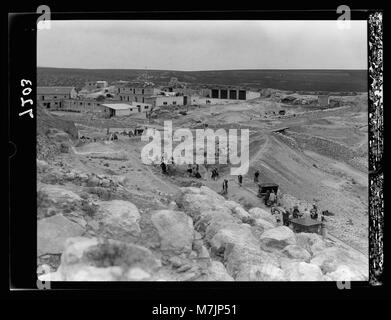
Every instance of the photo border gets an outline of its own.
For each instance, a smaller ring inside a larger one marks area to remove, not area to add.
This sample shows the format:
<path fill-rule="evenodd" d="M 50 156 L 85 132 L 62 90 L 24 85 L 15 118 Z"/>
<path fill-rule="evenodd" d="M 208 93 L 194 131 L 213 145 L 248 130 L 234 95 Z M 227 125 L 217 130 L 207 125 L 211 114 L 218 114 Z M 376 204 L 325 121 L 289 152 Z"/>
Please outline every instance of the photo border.
<path fill-rule="evenodd" d="M 10 270 L 10 288 L 17 289 L 38 290 L 36 286 L 36 157 L 36 117 L 33 121 L 21 120 L 18 114 L 20 107 L 20 78 L 29 77 L 34 81 L 33 96 L 34 103 L 36 107 L 36 21 L 40 14 L 17 13 L 9 16 L 9 93 L 8 114 L 9 140 L 13 143 L 15 151 L 9 161 L 10 205 L 9 217 L 10 221 Z M 384 200 L 383 193 L 384 179 L 382 167 L 384 143 L 383 128 L 382 75 L 383 71 L 382 48 L 382 13 L 371 10 L 360 10 L 352 12 L 352 20 L 368 20 L 368 116 L 369 126 L 368 130 L 369 158 L 369 249 L 369 282 L 354 282 L 352 288 L 366 288 L 383 284 L 384 268 Z M 66 289 L 83 290 L 141 290 L 150 293 L 161 294 L 167 291 L 169 295 L 180 287 L 186 292 L 197 295 L 205 288 L 211 291 L 211 297 L 215 296 L 216 292 L 224 292 L 228 295 L 239 295 L 247 290 L 270 287 L 298 290 L 300 288 L 314 289 L 320 286 L 324 289 L 323 293 L 341 293 L 345 290 L 338 290 L 334 282 L 302 282 L 266 283 L 258 282 L 250 283 L 236 282 L 232 284 L 214 282 L 196 283 L 96 283 L 76 282 L 60 283 L 52 282 L 52 289 L 46 292 Z M 309 20 L 320 19 L 332 20 L 337 18 L 335 11 L 303 11 L 299 12 L 279 11 L 202 12 L 160 12 L 94 13 L 90 12 L 76 13 L 52 12 L 52 20 L 93 19 L 167 19 L 214 19 L 218 20 L 231 19 Z M 27 184 L 30 190 L 20 202 L 20 194 Z M 26 271 L 26 265 L 32 268 Z"/>

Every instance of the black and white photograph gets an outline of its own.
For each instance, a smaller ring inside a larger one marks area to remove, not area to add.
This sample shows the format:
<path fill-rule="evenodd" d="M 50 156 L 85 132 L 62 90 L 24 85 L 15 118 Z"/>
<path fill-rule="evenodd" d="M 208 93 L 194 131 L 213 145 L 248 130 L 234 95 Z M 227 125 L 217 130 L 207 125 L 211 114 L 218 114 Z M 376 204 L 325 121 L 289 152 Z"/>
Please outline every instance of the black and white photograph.
<path fill-rule="evenodd" d="M 243 15 L 233 19 L 171 16 L 106 16 L 58 15 L 48 6 L 42 5 L 38 10 L 34 42 L 34 76 L 30 78 L 11 71 L 11 82 L 19 85 L 10 92 L 18 105 L 9 110 L 18 117 L 18 136 L 25 135 L 24 141 L 33 141 L 33 186 L 36 193 L 30 194 L 36 203 L 33 225 L 34 241 L 31 256 L 36 262 L 36 282 L 38 290 L 55 288 L 57 284 L 84 285 L 104 283 L 139 284 L 196 283 L 232 286 L 242 283 L 287 283 L 333 285 L 336 289 L 350 289 L 356 283 L 379 286 L 383 265 L 383 222 L 384 216 L 382 159 L 383 145 L 382 12 L 360 12 L 360 19 L 350 19 L 354 14 L 347 5 L 334 9 L 335 19 L 278 17 L 267 18 L 267 13 L 246 20 Z M 23 149 L 15 136 L 15 154 L 11 160 L 20 162 Z M 29 124 L 34 124 L 36 129 L 29 132 Z M 18 61 L 15 56 L 9 60 L 14 64 Z M 156 314 L 165 314 L 161 307 Z"/>
<path fill-rule="evenodd" d="M 50 29 L 38 30 L 37 37 L 37 246 L 38 264 L 50 267 L 51 272 L 43 276 L 62 281 L 350 281 L 368 280 L 368 169 L 367 30 L 366 21 L 350 21 L 346 30 L 336 21 L 51 21 Z"/>

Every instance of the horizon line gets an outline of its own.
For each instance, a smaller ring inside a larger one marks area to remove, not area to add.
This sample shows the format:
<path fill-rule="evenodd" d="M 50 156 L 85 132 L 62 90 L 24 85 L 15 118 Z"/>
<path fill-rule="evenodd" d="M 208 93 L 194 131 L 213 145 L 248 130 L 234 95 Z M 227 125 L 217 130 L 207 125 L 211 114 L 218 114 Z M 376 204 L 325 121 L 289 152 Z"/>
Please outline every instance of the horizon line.
<path fill-rule="evenodd" d="M 37 68 L 41 68 L 64 69 L 70 69 L 93 70 L 129 70 L 152 71 L 163 71 L 186 72 L 197 72 L 220 71 L 233 71 L 266 70 L 313 70 L 336 71 L 344 71 L 348 70 L 352 71 L 356 70 L 357 71 L 366 71 L 369 69 L 358 69 L 348 68 L 344 69 L 340 68 L 339 69 L 327 68 L 287 68 L 281 69 L 275 68 L 271 68 L 237 69 L 214 69 L 192 70 L 186 70 L 164 69 L 156 69 L 134 68 L 92 68 L 70 67 L 61 67 L 41 66 L 37 66 Z"/>

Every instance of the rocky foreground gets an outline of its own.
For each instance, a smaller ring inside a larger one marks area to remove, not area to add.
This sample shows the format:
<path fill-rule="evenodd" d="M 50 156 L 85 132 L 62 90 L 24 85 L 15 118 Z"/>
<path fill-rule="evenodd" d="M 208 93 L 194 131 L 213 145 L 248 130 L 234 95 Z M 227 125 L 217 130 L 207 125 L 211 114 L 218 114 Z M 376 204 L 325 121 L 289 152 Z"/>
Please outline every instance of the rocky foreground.
<path fill-rule="evenodd" d="M 126 182 L 120 179 L 114 180 L 109 177 L 66 172 L 54 174 L 45 172 L 38 186 L 38 265 L 50 265 L 52 272 L 39 275 L 40 280 L 65 281 L 263 281 L 341 281 L 368 280 L 368 262 L 365 256 L 337 245 L 315 234 L 304 233 L 294 234 L 289 227 L 278 226 L 269 211 L 254 207 L 247 211 L 238 203 L 226 199 L 207 187 L 183 187 L 164 208 L 147 210 L 127 200 L 124 186 Z M 88 193 L 78 193 L 67 185 L 71 181 L 73 186 L 82 186 Z M 45 161 L 38 161 L 38 172 L 48 170 Z M 110 196 L 114 189 L 116 193 L 116 200 Z"/>

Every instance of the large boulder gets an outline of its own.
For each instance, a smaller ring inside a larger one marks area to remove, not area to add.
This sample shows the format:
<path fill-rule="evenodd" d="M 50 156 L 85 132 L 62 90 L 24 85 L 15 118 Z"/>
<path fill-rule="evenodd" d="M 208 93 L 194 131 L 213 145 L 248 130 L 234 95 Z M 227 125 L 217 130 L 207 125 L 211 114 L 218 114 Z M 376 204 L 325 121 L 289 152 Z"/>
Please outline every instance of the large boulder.
<path fill-rule="evenodd" d="M 319 266 L 323 272 L 323 273 L 327 274 L 335 272 L 341 266 L 345 266 L 349 268 L 356 281 L 364 281 L 368 279 L 369 269 L 368 259 L 364 255 L 353 250 L 354 249 L 349 250 L 344 248 L 338 247 L 330 247 L 318 253 L 311 258 L 311 263 Z M 338 272 L 341 274 L 341 271 Z"/>
<path fill-rule="evenodd" d="M 210 265 L 207 270 L 207 276 L 206 281 L 233 281 L 234 279 L 228 274 L 226 269 L 222 263 L 218 261 L 212 261 Z"/>
<path fill-rule="evenodd" d="M 242 264 L 240 271 L 236 275 L 236 280 L 239 281 L 285 281 L 284 274 L 282 269 L 271 263 L 263 263 L 259 265 Z"/>
<path fill-rule="evenodd" d="M 308 251 L 301 247 L 297 245 L 289 245 L 285 247 L 282 252 L 288 257 L 294 259 L 303 260 L 301 261 L 309 262 L 311 258 L 311 254 Z"/>
<path fill-rule="evenodd" d="M 324 281 L 323 275 L 321 269 L 317 265 L 304 262 L 292 262 L 294 263 L 287 264 L 284 270 L 285 277 L 287 281 Z"/>
<path fill-rule="evenodd" d="M 233 215 L 239 219 L 239 220 L 244 221 L 248 221 L 248 220 L 250 217 L 250 215 L 246 210 L 239 206 L 238 206 L 233 209 L 232 210 Z"/>
<path fill-rule="evenodd" d="M 271 212 L 261 208 L 255 207 L 248 211 L 251 217 L 255 219 L 262 219 L 267 221 L 274 225 L 276 225 L 276 221 L 275 217 L 271 214 Z"/>
<path fill-rule="evenodd" d="M 279 264 L 278 258 L 274 255 L 268 253 L 260 249 L 259 246 L 243 246 L 231 244 L 225 248 L 224 253 L 224 257 L 225 265 L 229 274 L 236 279 L 238 275 L 241 275 L 241 279 L 244 279 L 244 275 L 248 270 L 248 266 L 272 265 L 278 268 Z"/>
<path fill-rule="evenodd" d="M 262 244 L 265 249 L 284 249 L 287 245 L 296 244 L 296 240 L 293 231 L 289 228 L 285 226 L 280 226 L 275 228 L 267 230 L 260 236 L 260 240 Z"/>
<path fill-rule="evenodd" d="M 234 217 L 226 210 L 212 211 L 208 211 L 204 212 L 200 215 L 198 220 L 195 225 L 195 228 L 200 232 L 205 234 L 205 240 L 209 242 L 220 229 L 225 228 L 232 225 L 237 225 L 240 221 Z"/>
<path fill-rule="evenodd" d="M 37 188 L 39 192 L 46 195 L 53 203 L 66 203 L 64 202 L 72 203 L 76 203 L 80 201 L 81 201 L 81 197 L 79 195 L 72 191 L 64 187 L 56 185 L 41 185 Z"/>
<path fill-rule="evenodd" d="M 325 249 L 326 245 L 324 241 L 321 236 L 315 233 L 297 233 L 296 236 L 296 241 L 297 245 L 308 251 L 310 254 L 314 254 Z"/>
<path fill-rule="evenodd" d="M 205 187 L 197 188 L 191 187 L 186 188 L 181 188 L 181 193 L 177 194 L 175 200 L 177 205 L 180 209 L 184 210 L 191 215 L 193 219 L 197 217 L 201 212 L 213 210 L 220 210 L 229 209 L 225 205 L 225 199 L 220 195 L 214 191 L 209 188 Z"/>
<path fill-rule="evenodd" d="M 49 169 L 49 165 L 46 161 L 37 159 L 36 161 L 37 167 L 37 171 L 40 172 L 44 172 L 48 170 Z"/>
<path fill-rule="evenodd" d="M 238 207 L 240 207 L 242 206 L 238 203 L 234 201 L 230 200 L 226 200 L 225 202 L 225 206 L 231 210 L 233 210 Z"/>
<path fill-rule="evenodd" d="M 61 258 L 61 264 L 57 272 L 63 281 L 119 281 L 146 280 L 160 268 L 161 264 L 148 249 L 137 245 L 111 240 L 100 240 L 96 238 L 88 238 L 79 237 L 67 239 L 66 246 Z"/>
<path fill-rule="evenodd" d="M 235 245 L 243 247 L 250 247 L 256 248 L 260 245 L 257 240 L 252 233 L 250 228 L 243 224 L 241 225 L 235 224 L 230 225 L 225 228 L 220 229 L 210 241 L 211 250 L 217 252 L 221 251 L 226 248 L 230 244 Z"/>
<path fill-rule="evenodd" d="M 271 229 L 275 228 L 275 225 L 268 221 L 261 218 L 258 218 L 254 220 L 254 225 L 258 227 L 262 227 L 264 231 L 265 230 Z"/>
<path fill-rule="evenodd" d="M 191 252 L 194 235 L 193 222 L 191 218 L 182 212 L 170 210 L 162 210 L 152 213 L 151 220 L 157 230 L 160 238 L 160 248 L 164 251 L 171 251 L 177 253 L 187 253 Z"/>
<path fill-rule="evenodd" d="M 69 220 L 62 215 L 58 214 L 50 217 L 39 220 L 37 224 L 37 252 L 38 256 L 45 254 L 58 254 L 63 252 L 65 246 L 65 242 L 67 238 L 80 236 L 84 233 L 84 229 L 79 225 Z"/>
<path fill-rule="evenodd" d="M 96 215 L 99 220 L 101 233 L 108 238 L 120 240 L 125 240 L 132 239 L 140 235 L 140 229 L 139 224 L 140 214 L 138 208 L 133 203 L 122 200 L 113 200 L 109 201 L 100 201 L 98 204 L 99 208 Z"/>
<path fill-rule="evenodd" d="M 201 193 L 222 201 L 225 201 L 225 198 L 221 195 L 215 191 L 210 188 L 205 186 L 201 186 L 200 189 L 200 193 Z"/>
<path fill-rule="evenodd" d="M 337 267 L 337 269 L 333 272 L 327 273 L 325 278 L 329 280 L 330 281 L 356 281 L 359 277 L 358 275 L 347 266 L 343 265 L 341 265 Z"/>

